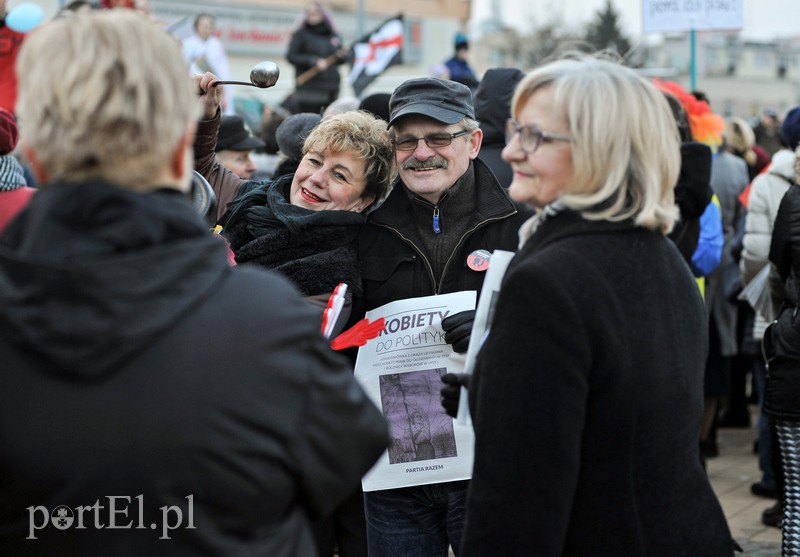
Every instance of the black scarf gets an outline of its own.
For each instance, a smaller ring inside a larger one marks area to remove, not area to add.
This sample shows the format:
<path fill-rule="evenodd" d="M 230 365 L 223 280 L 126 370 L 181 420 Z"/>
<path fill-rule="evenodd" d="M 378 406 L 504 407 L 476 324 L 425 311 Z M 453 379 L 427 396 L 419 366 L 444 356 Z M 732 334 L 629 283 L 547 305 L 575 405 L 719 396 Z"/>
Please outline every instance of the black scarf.
<path fill-rule="evenodd" d="M 230 207 L 223 234 L 229 241 L 239 264 L 255 264 L 280 272 L 286 276 L 306 295 L 329 293 L 341 282 L 347 282 L 350 290 L 354 295 L 361 291 L 360 270 L 356 255 L 355 239 L 365 220 L 362 214 L 350 211 L 336 210 L 314 211 L 293 205 L 287 200 L 293 176 L 288 175 L 266 184 L 233 201 Z"/>

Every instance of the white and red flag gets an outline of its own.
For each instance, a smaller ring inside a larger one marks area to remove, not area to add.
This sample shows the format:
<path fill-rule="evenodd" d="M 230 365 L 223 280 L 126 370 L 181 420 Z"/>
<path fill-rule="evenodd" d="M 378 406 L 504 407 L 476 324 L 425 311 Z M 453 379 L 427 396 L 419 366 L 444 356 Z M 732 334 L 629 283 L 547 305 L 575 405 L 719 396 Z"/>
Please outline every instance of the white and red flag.
<path fill-rule="evenodd" d="M 353 47 L 353 64 L 349 79 L 354 90 L 355 95 L 360 98 L 364 89 L 390 66 L 402 63 L 402 51 L 405 38 L 404 20 L 402 15 L 398 15 L 383 22 L 378 28 L 357 40 Z"/>

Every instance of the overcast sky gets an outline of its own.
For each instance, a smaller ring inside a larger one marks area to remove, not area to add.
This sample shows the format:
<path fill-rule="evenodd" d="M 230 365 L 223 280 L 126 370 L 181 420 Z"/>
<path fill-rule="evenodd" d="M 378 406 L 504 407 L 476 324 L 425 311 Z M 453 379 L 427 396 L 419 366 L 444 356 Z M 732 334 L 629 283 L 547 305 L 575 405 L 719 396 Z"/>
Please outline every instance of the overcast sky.
<path fill-rule="evenodd" d="M 575 25 L 579 27 L 591 21 L 598 10 L 604 8 L 605 0 L 473 0 L 473 22 L 490 17 L 492 2 L 496 3 L 505 23 L 511 25 L 528 24 L 532 18 L 539 24 L 545 24 L 557 16 L 567 26 Z M 767 40 L 779 37 L 800 36 L 800 0 L 742 0 L 744 27 L 741 34 L 746 38 Z M 611 0 L 614 6 L 620 14 L 624 28 L 632 38 L 642 37 L 642 0 Z"/>

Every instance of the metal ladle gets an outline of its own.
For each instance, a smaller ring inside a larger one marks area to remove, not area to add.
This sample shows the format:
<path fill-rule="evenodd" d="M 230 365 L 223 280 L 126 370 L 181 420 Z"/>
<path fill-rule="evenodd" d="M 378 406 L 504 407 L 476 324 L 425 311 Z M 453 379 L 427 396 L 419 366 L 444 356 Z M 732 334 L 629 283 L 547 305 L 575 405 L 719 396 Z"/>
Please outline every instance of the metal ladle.
<path fill-rule="evenodd" d="M 277 83 L 280 73 L 279 67 L 273 61 L 262 61 L 255 66 L 251 71 L 250 76 L 250 82 L 236 81 L 216 81 L 211 84 L 212 87 L 222 84 L 241 85 L 252 86 L 260 88 L 268 88 L 273 86 Z"/>

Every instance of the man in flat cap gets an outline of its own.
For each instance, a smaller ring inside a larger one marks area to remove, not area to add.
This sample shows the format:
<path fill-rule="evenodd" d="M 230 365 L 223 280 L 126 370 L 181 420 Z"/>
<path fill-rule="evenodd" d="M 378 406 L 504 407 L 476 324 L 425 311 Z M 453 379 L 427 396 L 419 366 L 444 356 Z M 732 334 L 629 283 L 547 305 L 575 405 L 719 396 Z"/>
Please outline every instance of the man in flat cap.
<path fill-rule="evenodd" d="M 243 180 L 249 180 L 257 168 L 250 156 L 253 150 L 262 148 L 266 145 L 261 139 L 254 137 L 246 125 L 243 118 L 238 115 L 223 115 L 221 121 L 217 138 L 217 144 L 215 149 L 217 161 L 226 168 Z"/>
<path fill-rule="evenodd" d="M 359 255 L 362 265 L 365 310 L 370 310 L 396 300 L 471 290 L 480 293 L 486 267 L 468 263 L 497 249 L 515 251 L 519 240 L 517 230 L 531 213 L 512 202 L 487 166 L 478 157 L 483 135 L 475 118 L 470 89 L 461 83 L 433 78 L 419 78 L 406 81 L 394 91 L 389 104 L 390 114 L 389 127 L 396 153 L 398 179 L 384 203 L 370 214 L 359 238 Z M 365 493 L 365 506 L 370 556 L 441 556 L 449 544 L 458 555 L 464 517 L 464 507 L 468 481 L 454 481 Z M 465 337 L 449 328 L 445 320 L 446 340 L 458 351 L 466 351 Z M 472 320 L 465 319 L 460 328 L 468 336 Z"/>

